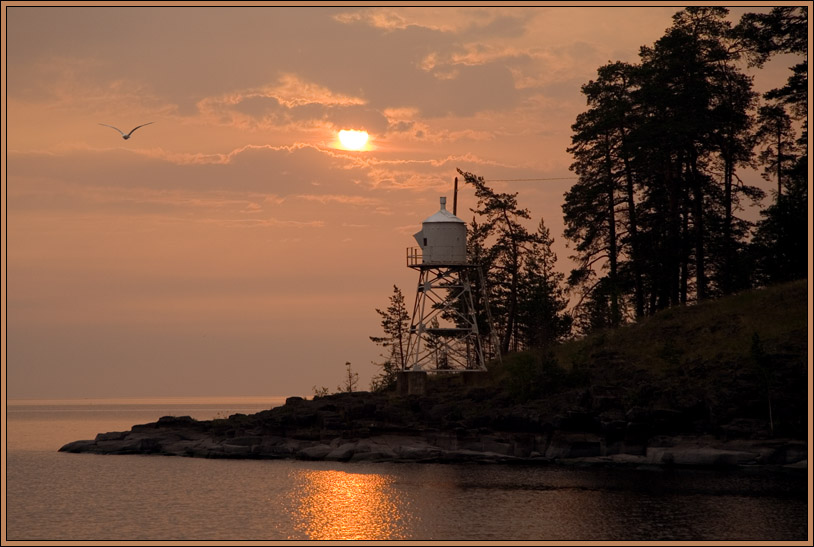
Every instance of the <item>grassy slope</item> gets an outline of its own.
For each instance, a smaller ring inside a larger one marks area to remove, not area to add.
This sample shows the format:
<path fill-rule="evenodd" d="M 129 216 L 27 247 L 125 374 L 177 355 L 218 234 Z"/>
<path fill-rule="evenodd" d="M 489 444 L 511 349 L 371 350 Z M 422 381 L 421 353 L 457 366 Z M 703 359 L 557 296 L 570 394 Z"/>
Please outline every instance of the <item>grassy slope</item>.
<path fill-rule="evenodd" d="M 557 352 L 562 360 L 579 361 L 579 355 L 599 348 L 619 352 L 632 364 L 653 371 L 667 372 L 678 363 L 706 362 L 711 364 L 742 361 L 750 355 L 753 334 L 757 333 L 765 351 L 774 354 L 785 354 L 806 357 L 808 337 L 807 288 L 805 279 L 791 283 L 742 293 L 692 306 L 667 309 L 639 323 L 563 345 Z"/>
<path fill-rule="evenodd" d="M 808 413 L 809 360 L 808 353 L 808 302 L 807 279 L 747 292 L 696 305 L 668 309 L 638 323 L 565 343 L 554 349 L 553 358 L 530 353 L 510 355 L 504 361 L 504 366 L 492 371 L 492 380 L 506 387 L 526 403 L 537 401 L 540 410 L 557 411 L 577 403 L 595 413 L 605 404 L 621 418 L 636 409 L 668 411 L 699 432 L 740 431 L 744 434 L 767 434 L 805 436 Z"/>

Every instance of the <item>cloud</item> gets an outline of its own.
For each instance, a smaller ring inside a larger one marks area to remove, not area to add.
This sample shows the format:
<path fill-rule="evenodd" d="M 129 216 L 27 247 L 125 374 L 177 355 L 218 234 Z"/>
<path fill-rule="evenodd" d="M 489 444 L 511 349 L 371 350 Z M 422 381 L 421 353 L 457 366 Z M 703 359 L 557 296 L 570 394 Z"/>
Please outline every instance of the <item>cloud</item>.
<path fill-rule="evenodd" d="M 284 130 L 299 129 L 305 131 L 330 127 L 336 130 L 349 127 L 367 130 L 372 133 L 386 131 L 388 121 L 379 111 L 366 105 L 366 99 L 335 92 L 324 86 L 306 80 L 294 74 L 284 74 L 275 83 L 257 88 L 235 91 L 202 99 L 196 104 L 201 115 L 216 124 L 227 124 L 246 129 Z"/>
<path fill-rule="evenodd" d="M 394 31 L 418 28 L 444 33 L 456 34 L 465 31 L 483 31 L 488 37 L 489 29 L 497 30 L 508 21 L 517 19 L 516 10 L 501 8 L 480 8 L 472 6 L 461 7 L 448 6 L 444 7 L 423 7 L 419 10 L 406 7 L 377 7 L 360 10 L 345 11 L 334 16 L 335 20 L 347 25 L 360 24 L 387 31 Z"/>
<path fill-rule="evenodd" d="M 293 74 L 285 74 L 280 79 L 278 84 L 265 88 L 266 95 L 275 98 L 282 104 L 290 108 L 314 103 L 323 105 L 336 106 L 363 105 L 367 102 L 361 98 L 340 94 L 313 82 L 306 81 Z"/>
<path fill-rule="evenodd" d="M 421 160 L 379 158 L 304 145 L 278 147 L 247 145 L 228 153 L 204 156 L 168 153 L 162 150 L 143 151 L 75 149 L 57 153 L 10 153 L 8 157 L 8 208 L 11 213 L 69 210 L 76 214 L 80 212 L 159 215 L 177 217 L 194 214 L 190 219 L 233 219 L 236 224 L 269 225 L 270 219 L 281 220 L 273 211 L 292 208 L 292 200 L 367 209 L 373 214 L 392 214 L 393 198 L 386 193 L 399 190 L 426 191 L 444 185 L 442 173 L 452 173 L 456 164 L 463 162 L 485 164 L 490 162 L 470 155 Z M 307 217 L 296 220 L 311 227 L 318 212 L 299 209 Z"/>
<path fill-rule="evenodd" d="M 348 204 L 358 206 L 364 206 L 368 207 L 373 206 L 377 206 L 380 204 L 380 200 L 362 196 L 338 195 L 324 195 L 305 194 L 294 196 L 296 198 L 305 200 L 318 202 L 324 205 L 330 203 Z"/>
<path fill-rule="evenodd" d="M 56 110 L 60 116 L 67 112 L 80 113 L 85 116 L 91 115 L 111 123 L 126 110 L 138 116 L 150 115 L 161 116 L 173 114 L 177 107 L 156 93 L 152 86 L 144 82 L 125 75 L 107 79 L 100 79 L 97 74 L 104 69 L 106 63 L 94 57 L 79 57 L 64 55 L 57 55 L 53 57 L 40 59 L 27 66 L 12 62 L 9 71 L 8 95 L 11 100 L 26 104 L 36 104 L 38 108 L 50 112 L 50 117 L 56 117 Z"/>
<path fill-rule="evenodd" d="M 335 129 L 362 126 L 372 134 L 405 133 L 410 123 L 453 116 L 466 117 L 486 111 L 511 112 L 523 99 L 520 75 L 532 60 L 520 47 L 527 11 L 483 9 L 466 7 L 425 10 L 349 9 L 286 10 L 284 19 L 272 21 L 273 9 L 252 11 L 258 16 L 248 24 L 268 23 L 269 32 L 248 36 L 240 35 L 225 43 L 217 31 L 209 42 L 202 39 L 204 30 L 214 28 L 213 14 L 222 14 L 222 21 L 233 21 L 238 11 L 191 10 L 190 25 L 197 29 L 186 41 L 157 56 L 151 66 L 114 44 L 107 49 L 99 44 L 102 37 L 83 22 L 77 27 L 88 32 L 82 47 L 64 46 L 78 66 L 87 65 L 71 82 L 98 82 L 99 91 L 74 89 L 76 96 L 99 97 L 95 107 L 100 108 L 109 93 L 122 93 L 117 108 L 123 110 L 128 99 L 147 101 L 145 105 L 196 131 L 225 126 L 244 132 L 290 134 L 313 141 Z M 155 42 L 170 40 L 169 30 L 179 14 L 170 10 L 159 24 L 152 17 L 160 12 L 147 8 L 138 14 L 138 20 L 152 21 Z M 386 111 L 414 109 L 416 118 L 389 125 Z M 40 63 L 46 52 L 34 44 L 26 57 Z M 24 40 L 30 45 L 43 31 L 33 24 Z M 209 70 L 203 60 L 208 56 L 220 72 L 203 81 Z M 117 58 L 129 67 L 127 73 L 117 70 L 111 59 Z M 417 127 L 409 132 L 413 137 L 430 134 L 426 128 Z M 16 74 L 26 66 L 15 59 L 10 72 Z M 309 40 L 293 38 L 307 27 Z M 191 97 L 195 97 L 195 112 L 185 106 Z M 284 49 L 288 52 L 285 56 L 263 54 Z M 229 52 L 241 61 L 225 62 Z M 523 80 L 522 85 L 531 86 L 534 80 Z M 91 43 L 100 46 L 92 54 Z M 126 95 L 128 89 L 139 97 Z"/>
<path fill-rule="evenodd" d="M 321 220 L 312 220 L 308 221 L 294 220 L 286 220 L 275 218 L 259 218 L 257 219 L 204 219 L 203 222 L 217 224 L 222 226 L 260 228 L 278 228 L 282 227 L 299 229 L 308 228 L 324 228 L 325 222 Z"/>
<path fill-rule="evenodd" d="M 308 145 L 298 145 L 282 147 L 247 145 L 226 154 L 196 155 L 165 153 L 162 149 L 133 152 L 119 149 L 103 150 L 79 150 L 69 154 L 17 153 L 8 154 L 9 188 L 12 192 L 22 187 L 17 178 L 25 173 L 28 178 L 58 181 L 84 188 L 139 188 L 162 192 L 188 190 L 203 193 L 218 191 L 237 193 L 256 193 L 283 196 L 301 192 L 305 188 L 315 191 L 314 181 L 332 180 L 335 187 L 355 188 L 352 171 L 361 167 L 353 164 L 353 159 Z"/>

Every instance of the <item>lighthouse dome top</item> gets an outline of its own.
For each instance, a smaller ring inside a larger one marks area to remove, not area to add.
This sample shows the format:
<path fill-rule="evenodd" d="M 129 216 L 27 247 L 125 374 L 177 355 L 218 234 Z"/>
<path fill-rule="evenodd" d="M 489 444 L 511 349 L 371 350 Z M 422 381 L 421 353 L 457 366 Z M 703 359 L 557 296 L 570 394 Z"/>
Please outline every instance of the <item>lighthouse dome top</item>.
<path fill-rule="evenodd" d="M 423 221 L 423 223 L 458 223 L 465 224 L 465 222 L 446 209 L 446 197 L 440 197 L 440 210 L 428 218 Z"/>

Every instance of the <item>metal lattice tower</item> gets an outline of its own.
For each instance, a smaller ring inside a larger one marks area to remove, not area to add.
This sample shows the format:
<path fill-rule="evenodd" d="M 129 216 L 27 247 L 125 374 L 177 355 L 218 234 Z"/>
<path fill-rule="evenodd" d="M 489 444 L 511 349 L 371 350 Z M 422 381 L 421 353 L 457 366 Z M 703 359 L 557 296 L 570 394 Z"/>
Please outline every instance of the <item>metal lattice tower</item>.
<path fill-rule="evenodd" d="M 477 281 L 482 290 L 481 299 L 491 331 L 491 317 L 482 273 L 479 266 L 466 262 L 466 227 L 464 222 L 445 209 L 446 198 L 441 197 L 441 211 L 424 221 L 422 231 L 414 235 L 421 248 L 412 247 L 407 249 L 407 266 L 420 272 L 410 328 L 405 371 L 444 372 L 485 371 L 486 356 L 479 331 L 473 291 L 473 282 Z M 497 351 L 497 345 L 493 340 L 492 347 Z"/>

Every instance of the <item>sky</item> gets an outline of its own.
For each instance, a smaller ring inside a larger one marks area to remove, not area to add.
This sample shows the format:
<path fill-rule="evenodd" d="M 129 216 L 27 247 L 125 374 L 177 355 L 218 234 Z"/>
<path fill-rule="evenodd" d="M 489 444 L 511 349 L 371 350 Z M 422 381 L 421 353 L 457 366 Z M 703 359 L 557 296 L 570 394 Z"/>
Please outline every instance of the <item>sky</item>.
<path fill-rule="evenodd" d="M 573 268 L 563 236 L 562 196 L 575 181 L 568 152 L 573 122 L 587 108 L 580 87 L 595 77 L 597 68 L 612 61 L 638 62 L 639 47 L 654 45 L 681 8 L 669 5 L 568 7 L 529 2 L 508 6 L 408 4 L 293 6 L 244 3 L 243 8 L 198 5 L 34 6 L 4 1 L 4 253 L 5 395 L 11 399 L 200 396 L 313 396 L 315 388 L 343 386 L 346 361 L 359 376 L 358 389 L 368 389 L 383 350 L 368 339 L 383 334 L 376 308 L 385 309 L 396 284 L 411 309 L 419 272 L 406 267 L 405 254 L 423 220 L 438 211 L 440 196 L 452 197 L 456 168 L 484 177 L 497 192 L 517 192 L 519 205 L 530 210 L 532 230 L 542 218 L 554 238 L 560 271 Z M 783 85 L 792 62 L 781 57 L 753 74 L 758 91 Z M 370 139 L 362 150 L 346 150 L 336 136 L 340 130 L 367 131 Z M 459 184 L 457 215 L 469 223 L 475 203 L 473 189 Z M 126 141 L 110 124 L 126 132 L 148 121 Z M 770 188 L 756 173 L 746 175 L 747 182 Z M 733 21 L 754 8 L 730 8 Z"/>

